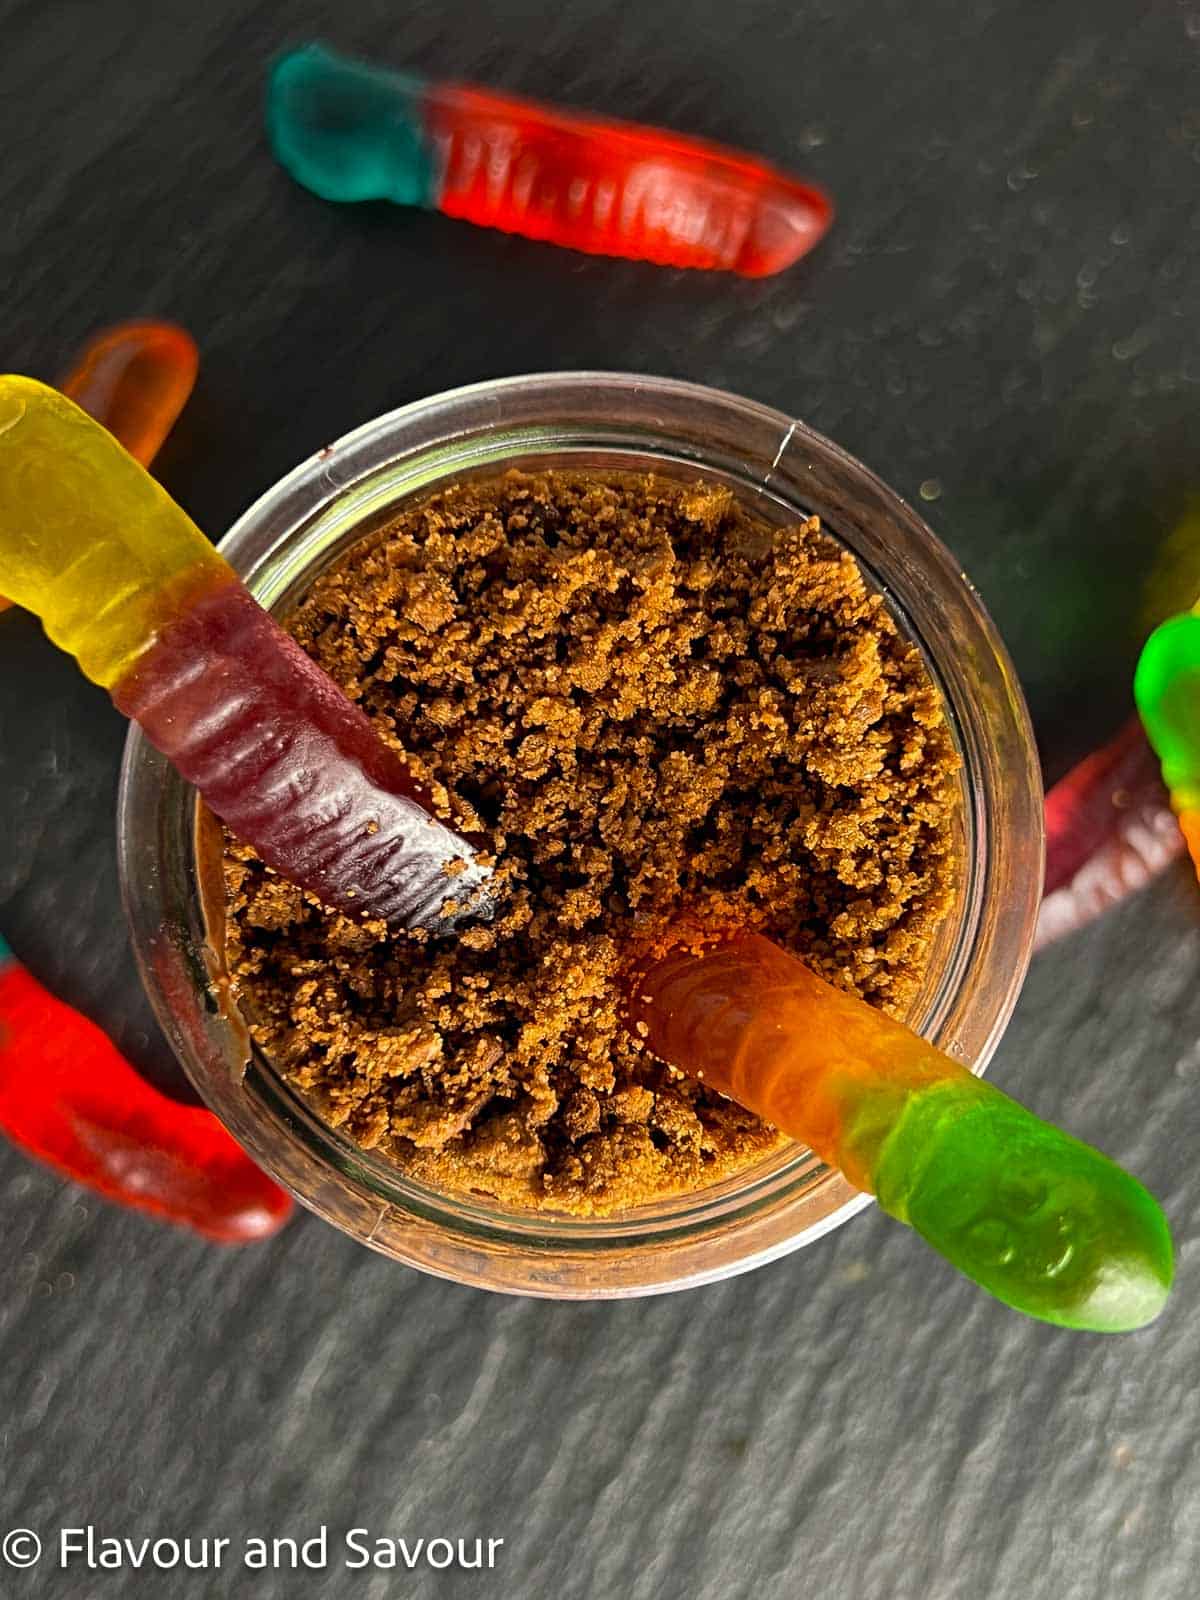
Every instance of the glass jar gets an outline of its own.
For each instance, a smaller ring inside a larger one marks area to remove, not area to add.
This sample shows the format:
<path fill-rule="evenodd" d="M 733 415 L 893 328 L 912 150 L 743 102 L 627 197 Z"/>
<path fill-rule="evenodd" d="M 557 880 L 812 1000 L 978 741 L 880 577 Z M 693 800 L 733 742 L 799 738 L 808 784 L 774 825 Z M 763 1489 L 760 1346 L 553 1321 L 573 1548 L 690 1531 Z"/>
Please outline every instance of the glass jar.
<path fill-rule="evenodd" d="M 983 1071 L 1011 1014 L 1030 954 L 1042 879 L 1043 827 L 1039 772 L 1027 712 L 1011 663 L 976 593 L 952 557 L 908 505 L 839 447 L 772 409 L 701 386 L 633 375 L 583 372 L 520 377 L 464 388 L 396 410 L 318 452 L 250 507 L 219 547 L 264 606 L 285 614 L 324 568 L 410 498 L 470 475 L 492 475 L 513 466 L 627 469 L 726 483 L 755 515 L 778 525 L 815 513 L 883 595 L 902 631 L 918 645 L 941 691 L 962 760 L 958 836 L 960 889 L 908 1022 L 942 1048 Z M 118 823 L 123 892 L 142 978 L 167 1037 L 200 1095 L 260 1163 L 310 1209 L 377 1251 L 425 1271 L 495 1290 L 568 1298 L 627 1296 L 687 1287 L 743 1271 L 808 1244 L 870 1203 L 803 1148 L 790 1144 L 720 1183 L 608 1218 L 590 1219 L 510 1209 L 480 1197 L 435 1192 L 326 1126 L 248 1041 L 205 936 L 196 869 L 195 795 L 134 727 L 125 750 Z"/>

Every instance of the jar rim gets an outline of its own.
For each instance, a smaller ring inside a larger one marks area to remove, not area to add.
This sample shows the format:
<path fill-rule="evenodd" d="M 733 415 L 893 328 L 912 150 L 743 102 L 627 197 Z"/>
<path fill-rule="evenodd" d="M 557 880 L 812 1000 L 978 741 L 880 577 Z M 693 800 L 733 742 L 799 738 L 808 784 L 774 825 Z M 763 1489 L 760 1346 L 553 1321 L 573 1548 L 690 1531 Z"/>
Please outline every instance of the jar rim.
<path fill-rule="evenodd" d="M 626 373 L 580 371 L 491 380 L 435 395 L 370 420 L 300 464 L 249 507 L 219 546 L 264 605 L 283 609 L 375 516 L 456 477 L 559 456 L 674 470 L 722 477 L 777 517 L 816 509 L 827 531 L 851 551 L 924 654 L 940 689 L 963 756 L 966 845 L 957 942 L 918 1026 L 938 1044 L 983 1071 L 1011 1014 L 1031 954 L 1042 876 L 1041 780 L 1028 715 L 1010 660 L 982 603 L 951 554 L 900 496 L 840 447 L 782 412 L 703 385 Z M 870 1202 L 796 1146 L 713 1187 L 609 1219 L 517 1211 L 421 1185 L 329 1129 L 257 1053 L 245 1067 L 243 1037 L 230 1017 L 198 918 L 188 790 L 134 725 L 126 743 L 118 812 L 118 847 L 124 901 L 143 982 L 161 1024 L 197 1091 L 253 1155 L 311 1209 L 384 1254 L 443 1276 L 483 1287 L 566 1298 L 607 1298 L 686 1287 L 748 1269 L 811 1242 Z"/>

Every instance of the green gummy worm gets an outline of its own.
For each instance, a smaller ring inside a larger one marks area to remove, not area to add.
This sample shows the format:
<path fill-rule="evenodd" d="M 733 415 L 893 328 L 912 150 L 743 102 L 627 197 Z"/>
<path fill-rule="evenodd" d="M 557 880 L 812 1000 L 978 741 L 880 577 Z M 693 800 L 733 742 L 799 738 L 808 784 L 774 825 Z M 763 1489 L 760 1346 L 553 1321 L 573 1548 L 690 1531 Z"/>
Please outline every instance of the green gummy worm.
<path fill-rule="evenodd" d="M 1173 1254 L 1168 1226 L 1158 1203 L 1137 1180 L 1099 1151 L 1048 1124 L 982 1080 L 950 1078 L 913 1094 L 881 1148 L 875 1171 L 876 1193 L 883 1209 L 910 1226 L 961 1271 L 1005 1303 L 1029 1315 L 1066 1327 L 1104 1332 L 1129 1331 L 1151 1321 L 1164 1305 L 1173 1277 Z"/>

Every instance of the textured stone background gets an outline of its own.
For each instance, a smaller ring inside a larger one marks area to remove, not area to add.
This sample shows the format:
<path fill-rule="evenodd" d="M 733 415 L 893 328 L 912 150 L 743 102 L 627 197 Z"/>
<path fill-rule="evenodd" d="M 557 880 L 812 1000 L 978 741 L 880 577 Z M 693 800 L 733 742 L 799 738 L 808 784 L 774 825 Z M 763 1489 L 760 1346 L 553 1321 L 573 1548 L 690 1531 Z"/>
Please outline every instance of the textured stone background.
<path fill-rule="evenodd" d="M 1200 480 L 1200 0 L 739 0 L 435 0 L 350 5 L 210 0 L 202 6 L 0 0 L 0 299 L 4 365 L 52 377 L 96 325 L 133 314 L 168 314 L 194 330 L 204 353 L 201 385 L 160 471 L 203 526 L 218 531 L 279 474 L 336 433 L 396 404 L 467 380 L 528 370 L 595 365 L 675 374 L 733 388 L 806 418 L 916 498 L 983 590 L 1018 660 L 1052 777 L 1120 721 L 1138 638 L 1138 592 L 1157 543 Z M 91 1201 L 0 1147 L 0 1528 L 91 1522 L 114 1534 L 307 1534 L 316 1527 L 506 1538 L 497 1575 L 193 1575 L 165 1581 L 183 1595 L 781 1597 L 807 1592 L 877 1600 L 1194 1594 L 1200 1500 L 1193 1315 L 1199 1304 L 1191 1153 L 1200 1131 L 1200 905 L 1183 867 L 1103 925 L 1039 958 L 993 1070 L 997 1081 L 1138 1169 L 1166 1201 L 1180 1244 L 1180 1288 L 1159 1327 L 1115 1342 L 1054 1332 L 1004 1313 L 873 1212 L 790 1261 L 680 1298 L 598 1307 L 506 1301 L 408 1274 L 306 1217 L 270 1246 L 225 1255 Z M 679 126 L 760 149 L 829 185 L 842 216 L 820 253 L 781 278 L 753 285 L 577 257 L 426 216 L 323 207 L 273 168 L 258 131 L 263 63 L 274 48 L 317 35 L 394 60 Z M 171 1076 L 137 987 L 118 911 L 111 822 L 122 727 L 113 711 L 20 615 L 0 625 L 0 926 L 31 967 L 98 1017 L 162 1080 Z M 0 1595 L 162 1595 L 163 1577 L 0 1575 Z"/>

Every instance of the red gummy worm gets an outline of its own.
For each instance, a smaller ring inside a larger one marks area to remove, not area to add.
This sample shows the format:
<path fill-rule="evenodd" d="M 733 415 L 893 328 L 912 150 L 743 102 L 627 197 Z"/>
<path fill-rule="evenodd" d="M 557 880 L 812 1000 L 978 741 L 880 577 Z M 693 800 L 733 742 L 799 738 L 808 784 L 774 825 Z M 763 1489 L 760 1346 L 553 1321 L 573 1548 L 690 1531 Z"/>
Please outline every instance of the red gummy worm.
<path fill-rule="evenodd" d="M 780 271 L 798 259 L 826 233 L 833 209 L 823 192 L 744 152 L 660 128 L 585 113 L 470 84 L 428 80 L 345 58 L 317 43 L 279 57 L 269 75 L 266 115 L 268 133 L 275 155 L 298 182 L 328 201 L 384 200 L 433 209 L 463 220 L 586 252 L 759 277 Z"/>
<path fill-rule="evenodd" d="M 292 1213 L 292 1200 L 253 1163 L 215 1117 L 205 1109 L 176 1103 L 145 1082 L 98 1027 L 53 996 L 0 943 L 0 1127 L 17 1145 L 67 1177 L 116 1202 L 188 1228 L 217 1243 L 236 1244 L 261 1240 L 278 1230 Z"/>
<path fill-rule="evenodd" d="M 411 926 L 448 928 L 461 916 L 487 913 L 482 885 L 488 874 L 467 842 L 432 815 L 432 803 L 359 706 L 355 705 L 230 574 L 162 625 L 156 640 L 110 690 L 115 703 L 200 793 L 208 807 L 271 868 L 347 914 Z"/>
<path fill-rule="evenodd" d="M 1108 744 L 1089 755 L 1049 790 L 1045 802 L 1047 849 L 1044 895 L 1034 944 L 1037 950 L 1096 919 L 1107 910 L 1148 883 L 1184 852 L 1185 844 L 1162 779 L 1160 765 L 1147 740 L 1139 719 L 1134 715 Z"/>

